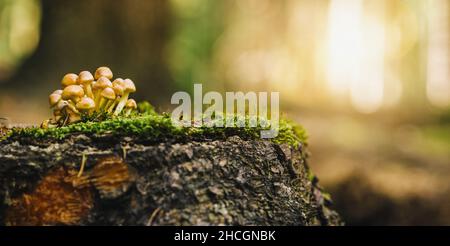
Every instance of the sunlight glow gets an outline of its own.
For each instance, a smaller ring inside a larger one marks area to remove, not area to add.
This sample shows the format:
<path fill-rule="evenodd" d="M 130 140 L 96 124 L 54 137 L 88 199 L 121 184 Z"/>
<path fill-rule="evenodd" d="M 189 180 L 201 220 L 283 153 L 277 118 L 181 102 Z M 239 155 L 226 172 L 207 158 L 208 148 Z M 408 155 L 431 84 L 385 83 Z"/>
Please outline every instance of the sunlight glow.
<path fill-rule="evenodd" d="M 363 15 L 363 1 L 359 0 L 332 0 L 330 6 L 328 20 L 328 34 L 327 47 L 328 53 L 327 78 L 331 91 L 336 94 L 343 94 L 350 93 L 352 103 L 357 110 L 361 112 L 368 113 L 374 112 L 382 105 L 383 99 L 384 75 L 384 29 L 383 22 L 379 21 L 379 16 Z"/>
<path fill-rule="evenodd" d="M 362 28 L 361 23 L 362 15 L 362 2 L 359 0 L 333 0 L 330 5 L 328 24 L 329 29 L 328 40 L 328 62 L 327 71 L 328 81 L 332 91 L 342 93 L 346 91 L 351 83 L 358 79 L 358 73 L 360 69 L 362 52 Z"/>
<path fill-rule="evenodd" d="M 450 43 L 449 32 L 450 28 L 449 23 L 449 2 L 446 0 L 429 0 L 429 26 L 428 33 L 429 37 L 428 42 L 428 52 L 427 75 L 427 96 L 432 105 L 444 107 L 450 105 Z"/>

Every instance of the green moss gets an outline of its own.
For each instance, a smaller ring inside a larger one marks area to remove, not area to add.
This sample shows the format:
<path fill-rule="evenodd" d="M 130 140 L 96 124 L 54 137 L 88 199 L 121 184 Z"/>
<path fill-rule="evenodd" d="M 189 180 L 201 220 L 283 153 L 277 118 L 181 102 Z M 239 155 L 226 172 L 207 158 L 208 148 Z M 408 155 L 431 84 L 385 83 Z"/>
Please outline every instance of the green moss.
<path fill-rule="evenodd" d="M 13 129 L 8 138 L 30 137 L 35 138 L 45 138 L 62 139 L 71 134 L 81 133 L 88 134 L 104 134 L 109 133 L 116 136 L 139 136 L 154 139 L 173 138 L 171 139 L 204 138 L 222 139 L 234 135 L 249 139 L 256 139 L 260 137 L 260 131 L 266 129 L 261 127 L 209 127 L 205 126 L 199 127 L 178 127 L 173 125 L 169 114 L 157 114 L 151 105 L 147 103 L 139 105 L 139 112 L 128 118 L 121 117 L 99 121 L 88 121 L 57 128 L 41 129 L 43 128 L 21 128 Z M 277 137 L 271 140 L 276 143 L 286 143 L 297 148 L 300 143 L 305 143 L 306 139 L 305 131 L 302 127 L 284 119 L 280 119 L 279 132 Z M 245 120 L 248 124 L 248 118 L 240 117 L 236 119 Z M 223 121 L 225 119 L 217 119 Z"/>

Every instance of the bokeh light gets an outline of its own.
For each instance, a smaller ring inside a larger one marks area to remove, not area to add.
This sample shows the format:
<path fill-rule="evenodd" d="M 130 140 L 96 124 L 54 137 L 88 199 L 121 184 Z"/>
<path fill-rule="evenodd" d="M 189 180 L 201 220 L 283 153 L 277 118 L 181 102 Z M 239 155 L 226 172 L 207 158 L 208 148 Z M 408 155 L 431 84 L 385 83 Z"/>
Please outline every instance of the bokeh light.
<path fill-rule="evenodd" d="M 47 107 L 47 96 L 65 73 L 109 65 L 116 73 L 130 75 L 139 89 L 136 98 L 150 101 L 161 111 L 171 110 L 170 100 L 172 93 L 181 90 L 192 92 L 194 83 L 202 83 L 205 91 L 279 91 L 283 115 L 305 125 L 309 136 L 310 164 L 325 188 L 331 192 L 338 208 L 349 224 L 450 224 L 449 202 L 450 146 L 450 2 L 446 0 L 183 0 L 157 1 L 123 0 L 70 1 L 0 0 L 0 117 L 7 118 L 12 125 L 20 123 L 38 124 L 52 113 Z"/>

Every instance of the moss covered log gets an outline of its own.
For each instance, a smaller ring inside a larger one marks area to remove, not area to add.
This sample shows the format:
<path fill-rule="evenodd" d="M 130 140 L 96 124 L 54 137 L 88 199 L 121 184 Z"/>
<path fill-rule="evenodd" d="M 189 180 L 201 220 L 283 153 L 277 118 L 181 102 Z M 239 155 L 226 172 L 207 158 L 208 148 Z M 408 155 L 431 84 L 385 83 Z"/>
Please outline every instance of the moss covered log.
<path fill-rule="evenodd" d="M 317 180 L 311 173 L 306 163 L 305 137 L 303 129 L 286 121 L 280 122 L 280 134 L 273 140 L 260 140 L 258 128 L 177 128 L 172 125 L 168 116 L 154 113 L 144 113 L 129 119 L 119 118 L 96 122 L 77 123 L 65 127 L 49 129 L 31 128 L 7 130 L 0 143 L 0 223 L 6 225 L 231 225 L 338 225 L 342 223 L 337 213 L 330 209 L 330 200 L 317 185 Z"/>

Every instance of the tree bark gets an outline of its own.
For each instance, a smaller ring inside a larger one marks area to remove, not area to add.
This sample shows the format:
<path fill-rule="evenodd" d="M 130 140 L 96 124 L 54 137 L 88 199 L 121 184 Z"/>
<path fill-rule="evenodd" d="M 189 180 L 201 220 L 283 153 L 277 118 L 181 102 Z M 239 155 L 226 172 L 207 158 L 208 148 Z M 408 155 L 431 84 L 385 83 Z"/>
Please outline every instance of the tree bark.
<path fill-rule="evenodd" d="M 0 197 L 1 211 L 0 223 L 7 225 L 53 225 L 57 224 L 80 225 L 342 225 L 339 215 L 329 207 L 330 202 L 322 193 L 315 180 L 311 180 L 302 147 L 294 148 L 284 144 L 280 145 L 264 140 L 249 140 L 234 136 L 222 140 L 200 139 L 175 142 L 169 139 L 155 140 L 132 137 L 117 138 L 108 135 L 92 136 L 77 134 L 62 140 L 11 139 L 0 142 Z M 86 157 L 86 167 L 79 173 L 83 157 Z"/>

